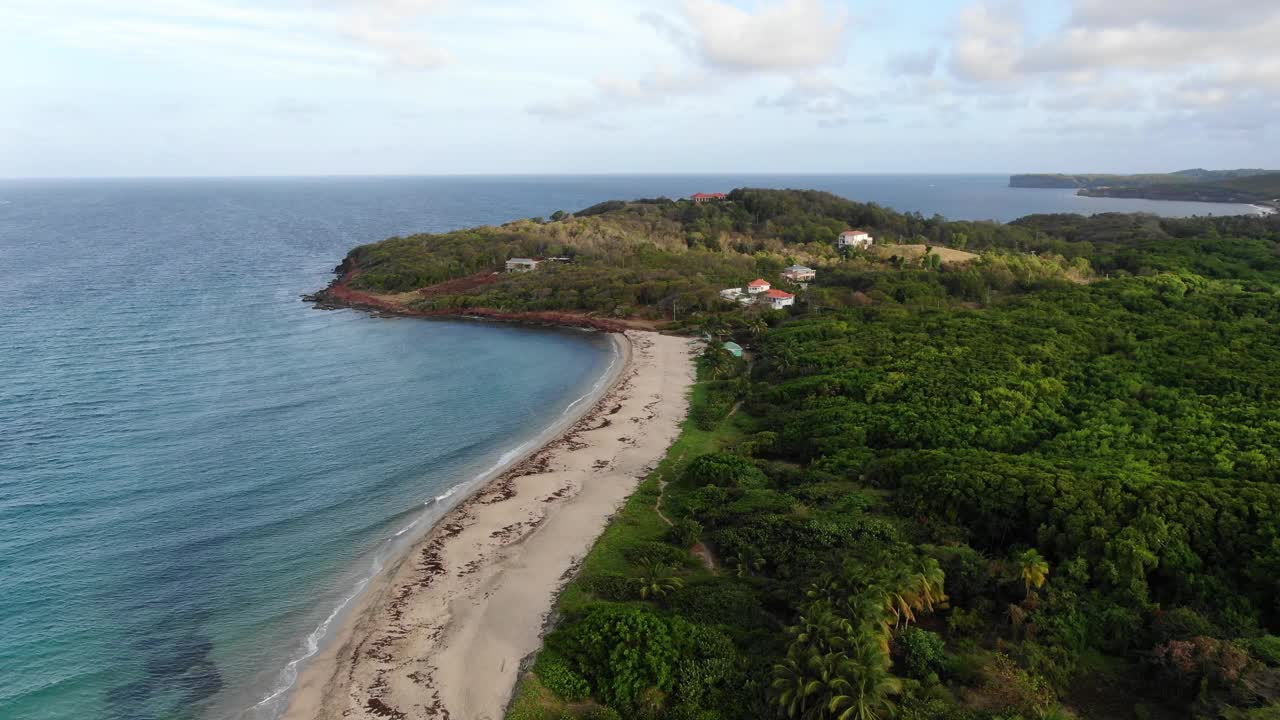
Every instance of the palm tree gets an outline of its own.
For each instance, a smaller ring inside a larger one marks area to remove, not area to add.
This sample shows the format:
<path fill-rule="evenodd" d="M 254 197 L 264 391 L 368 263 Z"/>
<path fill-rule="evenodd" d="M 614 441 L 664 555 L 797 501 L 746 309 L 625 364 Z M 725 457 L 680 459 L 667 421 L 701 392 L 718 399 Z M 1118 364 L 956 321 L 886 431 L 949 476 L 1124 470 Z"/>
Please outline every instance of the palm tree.
<path fill-rule="evenodd" d="M 827 717 L 833 720 L 877 720 L 890 714 L 895 709 L 891 697 L 900 694 L 903 688 L 902 681 L 890 674 L 891 661 L 886 653 L 879 648 L 874 638 L 865 635 L 856 638 L 844 660 L 842 671 L 844 682 L 840 687 L 841 693 L 832 697 L 826 702 Z"/>
<path fill-rule="evenodd" d="M 798 364 L 799 357 L 794 345 L 790 343 L 776 349 L 773 355 L 774 361 L 778 368 L 784 372 L 794 369 Z"/>
<path fill-rule="evenodd" d="M 944 591 L 945 574 L 935 558 L 925 558 L 920 561 L 910 581 L 913 586 L 913 594 L 918 603 L 915 609 L 920 612 L 932 612 L 935 608 L 943 606 L 948 599 Z"/>
<path fill-rule="evenodd" d="M 747 328 L 751 336 L 757 338 L 765 334 L 768 329 L 767 323 L 759 316 L 751 317 L 747 322 Z"/>
<path fill-rule="evenodd" d="M 701 330 L 713 339 L 717 338 L 725 332 L 725 324 L 719 316 L 713 315 L 708 315 L 701 321 Z"/>
<path fill-rule="evenodd" d="M 773 697 L 779 713 L 785 717 L 798 719 L 812 716 L 810 697 L 816 689 L 811 672 L 811 665 L 817 653 L 799 643 L 793 643 L 788 650 L 787 657 L 780 663 L 774 665 L 770 693 Z"/>
<path fill-rule="evenodd" d="M 795 641 L 823 653 L 828 653 L 841 650 L 848 644 L 848 638 L 854 634 L 854 626 L 850 621 L 836 614 L 827 601 L 819 601 L 812 604 L 806 612 L 800 616 L 798 624 L 787 629 Z"/>
<path fill-rule="evenodd" d="M 1043 587 L 1047 581 L 1049 566 L 1047 562 L 1037 550 L 1033 548 L 1016 555 L 1015 560 L 1028 597 L 1032 594 L 1033 590 Z"/>
<path fill-rule="evenodd" d="M 635 580 L 639 590 L 640 599 L 659 598 L 684 586 L 684 580 L 673 573 L 667 566 L 652 560 L 646 560 L 642 565 L 642 572 L 640 577 Z"/>

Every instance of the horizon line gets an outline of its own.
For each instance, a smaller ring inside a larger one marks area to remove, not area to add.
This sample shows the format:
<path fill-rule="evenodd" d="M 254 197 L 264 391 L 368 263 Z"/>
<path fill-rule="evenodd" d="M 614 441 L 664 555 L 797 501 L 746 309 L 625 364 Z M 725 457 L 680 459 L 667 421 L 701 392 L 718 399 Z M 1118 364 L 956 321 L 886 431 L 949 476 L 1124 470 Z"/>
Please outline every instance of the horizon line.
<path fill-rule="evenodd" d="M 763 177 L 772 176 L 817 177 L 916 176 L 998 176 L 1035 173 L 996 171 L 922 171 L 914 172 L 892 171 L 837 172 L 813 171 L 698 171 L 694 172 L 524 172 L 398 173 L 254 174 L 232 175 L 60 175 L 38 176 L 0 176 L 0 182 L 24 181 L 151 180 L 260 180 L 283 179 L 358 179 L 465 178 L 511 178 L 526 177 L 553 178 L 598 177 Z"/>

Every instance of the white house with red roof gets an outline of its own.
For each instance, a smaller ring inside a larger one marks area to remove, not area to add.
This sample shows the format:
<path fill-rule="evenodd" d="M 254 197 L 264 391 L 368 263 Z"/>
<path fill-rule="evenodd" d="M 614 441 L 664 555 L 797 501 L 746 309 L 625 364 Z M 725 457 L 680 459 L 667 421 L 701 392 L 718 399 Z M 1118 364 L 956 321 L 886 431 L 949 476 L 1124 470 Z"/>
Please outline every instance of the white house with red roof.
<path fill-rule="evenodd" d="M 873 237 L 867 231 L 855 229 L 851 229 L 843 232 L 839 235 L 838 242 L 839 248 L 851 247 L 865 249 L 871 247 L 874 241 Z"/>
<path fill-rule="evenodd" d="M 757 301 L 767 303 L 773 309 L 781 309 L 794 304 L 795 299 L 795 295 L 778 289 L 770 289 Z"/>
<path fill-rule="evenodd" d="M 749 282 L 747 285 L 747 292 L 752 295 L 768 292 L 772 287 L 770 283 L 762 278 L 758 278 Z"/>
<path fill-rule="evenodd" d="M 716 201 L 725 200 L 727 196 L 723 193 L 696 193 L 691 196 L 691 200 L 696 203 L 702 203 L 710 201 Z"/>

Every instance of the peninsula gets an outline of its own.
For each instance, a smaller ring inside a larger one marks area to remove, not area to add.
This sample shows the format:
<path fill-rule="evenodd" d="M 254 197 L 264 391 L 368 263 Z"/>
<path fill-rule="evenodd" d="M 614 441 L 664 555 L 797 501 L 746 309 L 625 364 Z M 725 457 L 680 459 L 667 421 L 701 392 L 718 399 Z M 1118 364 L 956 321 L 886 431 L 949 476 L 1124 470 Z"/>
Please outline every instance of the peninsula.
<path fill-rule="evenodd" d="M 1273 210 L 1280 208 L 1280 171 L 1258 169 L 1216 170 L 1192 169 L 1163 174 L 1118 175 L 1114 174 L 1024 174 L 1011 176 L 1009 186 L 1017 188 L 1075 188 L 1080 196 L 1254 204 Z"/>

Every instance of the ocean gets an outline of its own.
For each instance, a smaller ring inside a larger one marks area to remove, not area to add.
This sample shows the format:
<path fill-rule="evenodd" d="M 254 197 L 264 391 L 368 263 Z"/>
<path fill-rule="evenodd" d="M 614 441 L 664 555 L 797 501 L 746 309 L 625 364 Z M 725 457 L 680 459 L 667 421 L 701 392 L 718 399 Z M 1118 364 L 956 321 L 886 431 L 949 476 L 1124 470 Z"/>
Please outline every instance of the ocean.
<path fill-rule="evenodd" d="M 323 286 L 349 247 L 399 234 L 444 230 L 578 209 L 606 199 L 684 195 L 739 186 L 817 188 L 906 210 L 957 218 L 1006 220 L 1033 212 L 1149 211 L 1176 215 L 1249 212 L 1249 207 L 1082 198 L 1065 191 L 1008 189 L 1005 176 L 752 176 L 485 177 L 0 181 L 0 257 L 7 275 L 0 289 L 0 716 L 7 720 L 244 719 L 273 717 L 297 667 L 322 641 L 340 610 L 398 549 L 425 530 L 466 484 L 521 452 L 596 384 L 616 358 L 610 341 L 599 334 L 488 323 L 370 318 L 358 312 L 314 310 L 299 297 Z"/>

